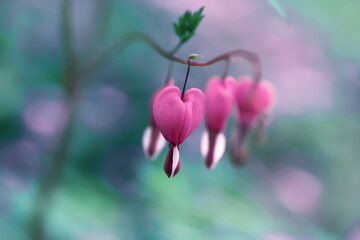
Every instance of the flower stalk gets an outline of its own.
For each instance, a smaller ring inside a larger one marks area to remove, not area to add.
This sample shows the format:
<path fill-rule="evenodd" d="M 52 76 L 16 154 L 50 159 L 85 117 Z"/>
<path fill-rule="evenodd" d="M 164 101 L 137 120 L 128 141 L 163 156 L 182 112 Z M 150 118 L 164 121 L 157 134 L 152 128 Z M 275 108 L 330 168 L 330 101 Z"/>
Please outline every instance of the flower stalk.
<path fill-rule="evenodd" d="M 175 56 L 171 51 L 167 51 L 162 48 L 156 41 L 145 33 L 137 32 L 134 32 L 121 36 L 106 48 L 99 52 L 86 63 L 80 70 L 81 76 L 83 76 L 90 73 L 96 69 L 96 67 L 103 63 L 116 53 L 124 49 L 128 45 L 135 42 L 140 41 L 144 42 L 152 48 L 158 53 L 165 58 L 172 61 L 179 63 L 193 66 L 198 67 L 205 67 L 210 66 L 221 61 L 238 57 L 242 58 L 248 61 L 252 64 L 253 70 L 253 79 L 255 83 L 259 82 L 261 78 L 261 69 L 260 58 L 257 54 L 250 51 L 245 50 L 241 49 L 237 49 L 224 53 L 209 60 L 210 61 L 202 62 L 192 60 L 189 64 L 187 59 Z"/>
<path fill-rule="evenodd" d="M 190 73 L 191 63 L 191 56 L 190 56 L 187 61 L 188 63 L 187 71 L 186 76 L 184 82 L 183 88 L 182 90 L 181 99 L 184 100 L 184 97 L 187 83 L 189 74 Z"/>

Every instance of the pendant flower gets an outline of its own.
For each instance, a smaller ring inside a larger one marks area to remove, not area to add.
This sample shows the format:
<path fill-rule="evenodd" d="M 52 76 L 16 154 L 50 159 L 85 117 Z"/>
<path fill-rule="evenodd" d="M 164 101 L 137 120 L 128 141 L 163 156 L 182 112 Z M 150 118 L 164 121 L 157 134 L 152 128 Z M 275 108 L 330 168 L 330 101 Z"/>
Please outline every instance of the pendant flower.
<path fill-rule="evenodd" d="M 235 136 L 233 137 L 230 149 L 230 154 L 233 161 L 234 165 L 239 166 L 244 165 L 246 161 L 248 154 L 248 149 L 245 143 L 245 139 L 247 134 L 253 125 L 254 126 L 260 119 L 260 117 L 266 115 L 271 111 L 275 104 L 276 100 L 276 91 L 274 87 L 270 82 L 263 80 L 256 84 L 252 80 L 249 76 L 244 76 L 239 79 L 239 83 L 236 89 L 235 94 L 235 99 L 237 103 L 238 111 L 239 125 L 238 130 Z"/>
<path fill-rule="evenodd" d="M 234 105 L 234 92 L 236 88 L 236 82 L 233 77 L 229 76 L 224 79 L 222 79 L 216 75 L 209 80 L 205 90 L 206 102 L 206 113 L 205 117 L 207 130 L 204 131 L 201 140 L 201 151 L 205 161 L 207 168 L 212 169 L 215 167 L 225 152 L 226 144 L 226 140 L 223 132 L 226 126 L 227 119 Z"/>
<path fill-rule="evenodd" d="M 239 83 L 237 88 L 235 92 L 235 97 L 237 104 L 241 123 L 249 126 L 255 123 L 258 117 L 263 113 L 267 113 L 271 111 L 275 104 L 276 100 L 276 92 L 274 86 L 268 81 L 262 80 L 256 85 L 249 76 L 244 76 L 239 79 Z"/>
<path fill-rule="evenodd" d="M 154 98 L 152 106 L 152 112 L 156 125 L 164 137 L 169 143 L 169 150 L 164 163 L 164 170 L 169 178 L 173 177 L 180 171 L 180 164 L 179 145 L 196 129 L 203 119 L 205 112 L 205 97 L 202 91 L 196 88 L 189 89 L 184 95 L 182 100 L 180 89 L 174 86 L 169 86 L 160 90 Z"/>
<path fill-rule="evenodd" d="M 166 143 L 166 141 L 160 132 L 154 120 L 152 109 L 153 103 L 156 96 L 164 87 L 174 85 L 174 81 L 172 78 L 167 84 L 160 89 L 155 92 L 153 96 L 151 101 L 150 122 L 150 126 L 148 126 L 145 130 L 143 134 L 142 140 L 143 150 L 145 154 L 146 157 L 152 160 L 155 160 L 158 156 L 161 151 L 164 147 Z"/>

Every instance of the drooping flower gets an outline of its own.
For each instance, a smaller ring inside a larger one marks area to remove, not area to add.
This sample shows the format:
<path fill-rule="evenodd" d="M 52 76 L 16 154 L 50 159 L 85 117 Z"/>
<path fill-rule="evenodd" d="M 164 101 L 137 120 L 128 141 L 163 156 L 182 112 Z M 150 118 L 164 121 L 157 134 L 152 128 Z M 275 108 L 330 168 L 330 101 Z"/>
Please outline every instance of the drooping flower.
<path fill-rule="evenodd" d="M 251 128 L 253 126 L 259 121 L 261 116 L 267 115 L 271 111 L 275 104 L 276 100 L 276 92 L 274 86 L 270 82 L 263 80 L 256 84 L 250 77 L 244 76 L 239 79 L 239 82 L 235 92 L 235 99 L 237 103 L 239 123 L 238 130 L 232 140 L 230 151 L 230 155 L 232 160 L 235 165 L 240 166 L 246 162 L 248 151 L 245 141 L 246 136 Z"/>
<path fill-rule="evenodd" d="M 169 150 L 164 163 L 164 170 L 169 178 L 173 177 L 180 171 L 180 163 L 179 146 L 196 128 L 201 122 L 205 113 L 205 97 L 201 90 L 194 88 L 188 90 L 185 94 L 182 100 L 180 89 L 174 86 L 168 86 L 159 91 L 154 98 L 152 109 L 154 120 L 157 126 L 164 137 L 169 143 Z"/>
<path fill-rule="evenodd" d="M 165 87 L 174 85 L 174 79 L 170 79 L 167 84 L 155 92 L 153 96 L 151 101 L 150 120 L 150 126 L 148 126 L 145 130 L 143 134 L 142 141 L 143 149 L 146 157 L 147 157 L 152 160 L 155 160 L 158 156 L 161 151 L 164 147 L 166 143 L 166 141 L 160 132 L 154 120 L 152 109 L 153 103 L 156 95 Z"/>
<path fill-rule="evenodd" d="M 243 124 L 250 125 L 254 124 L 256 120 L 262 113 L 266 113 L 272 110 L 275 104 L 276 100 L 276 92 L 274 86 L 270 82 L 263 80 L 256 84 L 252 81 L 251 77 L 246 76 L 239 78 L 239 83 L 236 89 L 235 93 L 235 97 L 237 104 L 239 112 L 240 120 Z"/>
<path fill-rule="evenodd" d="M 234 104 L 234 92 L 236 88 L 236 82 L 233 77 L 229 76 L 224 79 L 222 79 L 216 75 L 209 80 L 205 90 L 206 102 L 206 113 L 205 117 L 207 130 L 204 131 L 201 141 L 201 151 L 205 161 L 207 168 L 212 169 L 216 166 L 224 153 L 226 145 L 226 140 L 223 132 L 226 126 L 226 122 Z"/>

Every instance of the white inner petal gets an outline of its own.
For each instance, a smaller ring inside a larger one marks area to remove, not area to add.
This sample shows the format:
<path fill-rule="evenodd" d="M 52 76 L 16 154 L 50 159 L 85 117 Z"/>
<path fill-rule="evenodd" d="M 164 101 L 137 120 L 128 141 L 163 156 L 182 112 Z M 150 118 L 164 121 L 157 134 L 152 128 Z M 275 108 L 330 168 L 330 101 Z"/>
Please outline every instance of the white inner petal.
<path fill-rule="evenodd" d="M 209 146 L 209 134 L 207 130 L 205 130 L 202 135 L 201 140 L 200 148 L 201 152 L 203 158 L 206 158 L 208 152 Z"/>
<path fill-rule="evenodd" d="M 226 147 L 226 139 L 224 134 L 222 133 L 218 133 L 216 137 L 214 149 L 214 156 L 212 166 L 211 164 L 210 169 L 212 169 L 215 167 L 222 157 L 225 151 Z"/>
<path fill-rule="evenodd" d="M 224 134 L 222 133 L 220 133 L 216 135 L 214 148 L 213 155 L 213 161 L 211 167 L 210 165 L 210 169 L 213 169 L 215 167 L 222 157 L 225 151 L 226 147 L 226 139 Z M 201 153 L 204 158 L 206 158 L 209 150 L 209 144 L 210 146 L 209 139 L 209 134 L 207 130 L 203 132 L 201 139 Z"/>
<path fill-rule="evenodd" d="M 151 159 L 154 160 L 158 157 L 159 154 L 162 150 L 166 144 L 166 141 L 162 134 L 159 131 L 159 135 L 157 139 L 156 140 L 155 150 L 153 155 Z"/>
<path fill-rule="evenodd" d="M 159 135 L 155 141 L 155 149 L 153 155 L 154 156 L 149 156 L 149 150 L 151 142 L 152 134 L 152 130 L 153 130 L 151 126 L 150 126 L 146 128 L 143 134 L 142 140 L 143 150 L 147 158 L 153 160 L 157 159 L 158 156 L 164 147 L 166 143 L 166 141 L 160 132 L 159 131 Z"/>
<path fill-rule="evenodd" d="M 172 166 L 172 172 L 170 178 L 174 176 L 175 171 L 180 159 L 178 148 L 175 146 L 174 145 L 173 151 Z"/>
<path fill-rule="evenodd" d="M 145 130 L 143 134 L 142 141 L 143 150 L 146 156 L 147 157 L 149 158 L 150 157 L 148 153 L 148 150 L 150 146 L 151 137 L 151 133 L 152 131 L 150 126 L 148 126 Z"/>

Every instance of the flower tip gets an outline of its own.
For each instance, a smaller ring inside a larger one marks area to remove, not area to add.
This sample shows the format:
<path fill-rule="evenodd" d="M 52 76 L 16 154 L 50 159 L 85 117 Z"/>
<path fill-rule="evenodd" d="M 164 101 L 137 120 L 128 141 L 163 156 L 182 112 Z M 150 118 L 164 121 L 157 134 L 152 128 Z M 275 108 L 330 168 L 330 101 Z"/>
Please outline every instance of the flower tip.
<path fill-rule="evenodd" d="M 181 166 L 180 159 L 179 151 L 178 146 L 175 146 L 171 144 L 169 144 L 169 150 L 166 158 L 164 164 L 164 170 L 167 176 L 170 178 L 174 177 L 179 171 Z"/>
<path fill-rule="evenodd" d="M 248 158 L 248 149 L 245 144 L 242 146 L 236 146 L 238 147 L 232 146 L 230 149 L 230 154 L 233 166 L 236 167 L 243 167 L 247 164 Z"/>
<path fill-rule="evenodd" d="M 234 167 L 242 167 L 246 165 L 249 153 L 248 148 L 245 142 L 243 142 L 243 137 L 239 131 L 239 134 L 235 134 L 232 139 L 230 145 L 230 159 Z"/>

